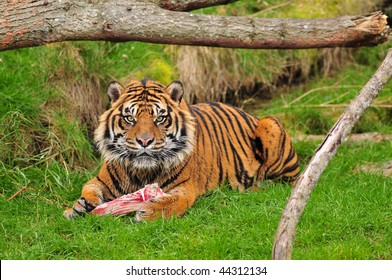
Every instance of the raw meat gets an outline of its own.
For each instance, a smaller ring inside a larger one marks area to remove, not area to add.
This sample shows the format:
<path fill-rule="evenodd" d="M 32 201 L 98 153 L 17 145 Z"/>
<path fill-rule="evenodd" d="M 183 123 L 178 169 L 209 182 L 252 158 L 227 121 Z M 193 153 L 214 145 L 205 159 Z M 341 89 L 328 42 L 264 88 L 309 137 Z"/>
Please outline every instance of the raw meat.
<path fill-rule="evenodd" d="M 106 203 L 100 205 L 90 212 L 91 214 L 102 215 L 109 215 L 115 216 L 125 214 L 135 211 L 139 210 L 142 205 L 150 200 L 150 199 L 166 195 L 158 185 L 157 183 L 145 185 L 145 187 L 133 193 L 125 195 Z"/>

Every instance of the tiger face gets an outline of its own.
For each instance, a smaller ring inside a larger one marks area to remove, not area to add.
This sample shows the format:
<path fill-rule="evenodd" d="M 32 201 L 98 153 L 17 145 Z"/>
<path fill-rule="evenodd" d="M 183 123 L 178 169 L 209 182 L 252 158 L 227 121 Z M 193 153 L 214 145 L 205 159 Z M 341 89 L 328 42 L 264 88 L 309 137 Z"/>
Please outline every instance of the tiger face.
<path fill-rule="evenodd" d="M 134 172 L 156 172 L 168 171 L 177 166 L 189 156 L 193 149 L 195 129 L 195 121 L 182 99 L 183 91 L 182 83 L 176 81 L 165 87 L 156 82 L 148 80 L 132 81 L 125 89 L 117 81 L 110 84 L 108 91 L 112 107 L 101 116 L 100 123 L 95 133 L 95 142 L 107 162 L 114 161 L 123 163 L 126 167 L 131 167 Z"/>

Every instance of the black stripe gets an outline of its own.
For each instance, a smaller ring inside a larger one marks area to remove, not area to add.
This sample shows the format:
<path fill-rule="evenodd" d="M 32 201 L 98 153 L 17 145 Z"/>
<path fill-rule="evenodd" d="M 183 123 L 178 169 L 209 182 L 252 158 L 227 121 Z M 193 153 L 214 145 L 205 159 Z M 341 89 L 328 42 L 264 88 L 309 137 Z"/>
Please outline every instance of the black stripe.
<path fill-rule="evenodd" d="M 107 165 L 106 168 L 113 183 L 117 191 L 120 195 L 124 195 L 125 193 L 123 189 L 121 187 L 119 182 L 116 177 L 118 177 L 116 170 L 113 170 L 113 172 L 112 171 L 109 167 L 109 165 Z M 112 173 L 114 172 L 114 174 Z"/>
<path fill-rule="evenodd" d="M 201 141 L 201 148 L 202 146 L 205 151 L 205 144 L 204 139 L 205 137 L 202 127 L 201 127 L 199 122 L 197 122 L 196 128 L 199 133 L 195 134 L 198 136 L 196 136 L 198 141 Z"/>
<path fill-rule="evenodd" d="M 286 141 L 286 134 L 280 123 L 274 118 L 268 118 L 275 122 L 275 124 L 279 127 L 281 135 L 283 135 L 283 138 L 281 142 L 279 154 L 278 158 L 270 165 L 270 171 L 275 172 L 279 166 L 273 168 L 273 166 L 279 163 L 283 160 L 282 158 L 284 154 L 284 152 Z"/>
<path fill-rule="evenodd" d="M 220 159 L 217 163 L 219 168 L 219 182 L 218 180 L 219 185 L 222 185 L 223 181 L 223 169 L 221 160 Z"/>
<path fill-rule="evenodd" d="M 81 212 L 75 209 L 77 208 L 73 207 L 73 211 L 75 211 L 78 215 L 82 216 L 85 215 L 85 212 Z"/>
<path fill-rule="evenodd" d="M 148 98 L 148 100 L 149 104 L 157 106 L 162 103 L 161 97 L 160 99 L 158 96 L 149 95 Z"/>
<path fill-rule="evenodd" d="M 110 121 L 112 112 L 113 114 L 113 109 L 111 109 L 107 116 L 106 120 L 105 121 L 106 125 L 104 137 L 108 139 L 110 139 L 110 126 L 109 126 L 111 122 Z"/>
<path fill-rule="evenodd" d="M 115 128 L 116 118 L 118 117 L 117 113 L 116 115 L 114 115 L 111 121 L 111 130 L 113 133 L 113 139 L 115 136 L 115 132 L 114 134 L 115 130 Z"/>
<path fill-rule="evenodd" d="M 139 178 L 137 175 L 135 175 L 129 172 L 126 172 L 127 176 L 129 180 L 132 184 L 134 187 L 135 185 L 137 189 L 139 189 L 145 186 L 147 183 L 155 181 L 155 178 L 151 179 L 150 177 L 152 176 Z"/>
<path fill-rule="evenodd" d="M 246 140 L 248 135 L 245 132 L 242 127 L 243 125 L 239 120 L 237 112 L 232 112 L 231 110 L 227 110 L 221 106 L 223 104 L 219 103 L 210 103 L 210 105 L 214 106 L 220 109 L 226 116 L 229 120 L 235 120 L 237 124 L 237 126 L 240 130 L 240 132 L 245 141 Z M 229 107 L 227 108 L 231 108 L 233 107 Z M 252 127 L 247 126 L 250 128 Z"/>
<path fill-rule="evenodd" d="M 211 146 L 214 146 L 214 143 L 211 133 L 211 132 L 208 128 L 208 124 L 205 119 L 202 113 L 202 112 L 199 111 L 199 108 L 194 108 L 194 110 L 195 114 L 199 117 L 202 122 L 202 123 L 208 134 L 211 145 Z M 212 147 L 213 157 L 215 153 L 215 151 L 214 147 Z M 201 125 L 200 128 L 202 129 Z M 197 121 L 199 120 L 198 118 Z"/>
<path fill-rule="evenodd" d="M 191 179 L 189 178 L 186 179 L 180 182 L 173 186 L 172 185 L 172 189 L 180 185 L 185 183 Z"/>
<path fill-rule="evenodd" d="M 245 114 L 240 114 L 240 116 L 245 122 L 248 126 L 251 132 L 253 132 L 253 135 L 251 136 L 245 131 L 243 129 L 244 123 L 240 122 L 239 116 L 238 114 L 241 110 L 234 107 L 228 106 L 227 112 L 229 113 L 234 117 L 232 117 L 236 122 L 244 139 L 248 146 L 248 147 L 252 146 L 252 142 L 251 140 L 254 136 L 254 132 L 257 125 L 258 120 L 254 117 L 250 115 L 248 116 L 252 118 L 252 126 L 249 126 L 249 121 L 247 117 L 246 119 L 243 117 L 248 115 L 246 113 L 242 111 Z M 233 108 L 238 109 L 234 111 L 230 109 Z M 222 110 L 227 111 L 223 109 L 222 107 Z"/>
<path fill-rule="evenodd" d="M 265 158 L 266 159 L 265 155 L 264 154 L 264 146 L 260 137 L 256 137 L 256 139 L 254 141 L 255 149 L 259 151 L 261 155 L 261 156 L 256 152 L 254 153 L 256 158 L 260 163 L 261 164 L 263 164 Z M 264 155 L 264 159 L 263 158 L 262 158 Z"/>
<path fill-rule="evenodd" d="M 251 116 L 244 111 L 236 107 L 229 105 L 227 105 L 228 107 L 233 109 L 242 116 L 242 117 L 251 129 L 254 130 L 256 126 L 256 118 L 252 117 L 253 118 L 254 118 L 251 122 L 250 117 Z"/>
<path fill-rule="evenodd" d="M 161 183 L 161 187 L 162 189 L 166 187 L 175 181 L 185 168 L 188 165 L 189 161 L 189 160 L 185 162 L 185 163 L 177 173 L 173 175 L 167 180 L 162 184 Z"/>
<path fill-rule="evenodd" d="M 253 185 L 253 177 L 250 177 L 247 171 L 244 166 L 242 159 L 239 155 L 236 150 L 234 150 L 234 154 L 235 154 L 240 167 L 240 174 L 238 174 L 240 181 L 239 182 L 246 188 L 247 188 Z"/>
<path fill-rule="evenodd" d="M 121 104 L 118 108 L 118 111 L 122 114 L 123 109 L 124 105 L 125 104 Z"/>
<path fill-rule="evenodd" d="M 175 113 L 174 118 L 174 127 L 175 125 L 174 130 L 174 135 L 177 135 L 177 133 L 179 126 L 179 118 Z"/>
<path fill-rule="evenodd" d="M 266 179 L 270 179 L 272 180 L 280 177 L 283 176 L 283 179 L 292 178 L 298 175 L 299 172 L 292 176 L 284 176 L 285 173 L 288 173 L 293 171 L 299 167 L 299 165 L 297 161 L 295 164 L 289 167 L 286 167 L 285 169 L 278 173 L 275 173 L 270 176 L 266 176 Z"/>
<path fill-rule="evenodd" d="M 138 82 L 134 82 L 129 84 L 128 83 L 128 87 L 131 87 L 136 85 L 137 87 L 141 87 L 139 85 L 141 84 Z"/>
<path fill-rule="evenodd" d="M 297 169 L 299 166 L 298 162 L 297 161 L 294 165 L 287 167 L 280 173 L 283 174 L 291 172 Z"/>
<path fill-rule="evenodd" d="M 229 134 L 232 135 L 234 134 L 241 149 L 244 154 L 248 156 L 246 151 L 241 143 L 241 137 L 240 139 L 238 134 L 237 134 L 233 124 L 233 119 L 224 111 L 222 109 L 219 105 L 219 103 L 211 103 L 211 108 L 214 112 L 215 114 L 219 116 L 219 118 L 223 121 L 224 118 L 223 117 L 219 112 L 217 108 L 219 108 L 221 112 L 223 112 L 227 118 L 228 122 L 230 125 L 232 129 L 233 133 Z M 239 119 L 233 118 L 237 120 L 237 125 L 239 129 L 240 127 L 240 132 L 243 140 L 244 140 L 245 142 L 248 137 L 246 137 L 242 129 L 242 128 L 238 122 L 238 120 Z M 224 122 L 224 124 L 227 130 L 228 130 L 227 122 Z"/>
<path fill-rule="evenodd" d="M 85 205 L 84 209 L 85 208 L 87 212 L 90 212 L 96 207 L 94 206 L 88 202 L 85 198 L 82 198 L 85 204 Z"/>
<path fill-rule="evenodd" d="M 215 114 L 209 114 L 209 112 L 205 111 L 206 115 L 210 122 L 215 133 L 216 140 L 217 139 L 219 139 L 219 135 L 222 140 L 220 143 L 221 145 L 218 144 L 217 146 L 221 152 L 222 154 L 221 146 L 222 144 L 226 155 L 227 160 L 229 161 L 229 156 L 227 147 L 223 132 L 223 131 L 218 119 Z M 220 131 L 220 134 L 217 131 L 217 126 Z M 213 119 L 214 117 L 214 121 Z"/>
<path fill-rule="evenodd" d="M 125 127 L 123 125 L 123 121 L 121 118 L 118 122 L 118 125 L 121 130 L 125 130 Z"/>
<path fill-rule="evenodd" d="M 279 155 L 275 161 L 275 162 L 271 164 L 270 169 L 270 171 L 275 172 L 279 167 L 279 166 L 283 159 L 284 151 L 286 140 L 286 135 L 287 134 L 283 133 L 283 138 L 281 142 L 280 148 Z M 275 166 L 276 165 L 278 166 Z"/>
<path fill-rule="evenodd" d="M 241 175 L 242 171 L 241 169 L 239 173 L 239 171 L 238 160 L 236 156 L 233 156 L 234 162 L 234 169 L 235 175 L 237 179 L 237 181 L 241 184 L 242 184 L 242 180 Z M 233 151 L 233 146 L 232 149 Z"/>
<path fill-rule="evenodd" d="M 111 190 L 107 184 L 98 176 L 96 176 L 97 180 L 109 191 L 110 195 L 114 198 L 116 198 L 116 197 Z"/>
<path fill-rule="evenodd" d="M 284 163 L 284 165 L 285 165 L 291 161 L 295 156 L 295 153 L 293 148 L 291 144 L 290 146 L 290 150 L 289 154 Z"/>
<path fill-rule="evenodd" d="M 180 111 L 179 112 L 181 123 L 182 124 L 184 124 L 186 121 L 186 117 L 184 113 Z M 185 136 L 187 135 L 186 131 L 186 127 L 184 125 L 180 130 L 180 136 Z M 178 127 L 176 133 L 176 135 L 178 131 Z"/>

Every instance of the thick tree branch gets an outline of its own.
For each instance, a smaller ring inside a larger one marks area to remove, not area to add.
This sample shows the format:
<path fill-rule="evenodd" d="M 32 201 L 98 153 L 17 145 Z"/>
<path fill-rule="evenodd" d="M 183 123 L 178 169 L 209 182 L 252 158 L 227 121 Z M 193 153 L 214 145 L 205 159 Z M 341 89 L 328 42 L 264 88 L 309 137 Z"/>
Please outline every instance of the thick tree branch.
<path fill-rule="evenodd" d="M 59 1 L 49 0 L 31 1 L 0 1 L 0 51 L 42 45 L 54 42 L 77 40 L 136 41 L 168 44 L 197 45 L 236 48 L 287 49 L 333 47 L 351 47 L 376 45 L 387 40 L 389 29 L 387 25 L 386 16 L 379 12 L 364 16 L 348 16 L 326 19 L 267 19 L 243 17 L 231 17 L 217 16 L 171 11 L 161 8 L 149 1 L 132 0 L 82 1 L 65 0 Z"/>
<path fill-rule="evenodd" d="M 296 230 L 296 226 L 303 212 L 310 195 L 321 175 L 329 162 L 335 154 L 337 149 L 349 133 L 354 125 L 376 97 L 384 86 L 392 76 L 392 50 L 391 48 L 382 64 L 373 76 L 359 93 L 355 99 L 351 102 L 318 149 L 306 168 L 297 180 L 288 202 L 284 211 L 276 233 L 273 251 L 273 259 L 291 259 L 293 243 Z"/>

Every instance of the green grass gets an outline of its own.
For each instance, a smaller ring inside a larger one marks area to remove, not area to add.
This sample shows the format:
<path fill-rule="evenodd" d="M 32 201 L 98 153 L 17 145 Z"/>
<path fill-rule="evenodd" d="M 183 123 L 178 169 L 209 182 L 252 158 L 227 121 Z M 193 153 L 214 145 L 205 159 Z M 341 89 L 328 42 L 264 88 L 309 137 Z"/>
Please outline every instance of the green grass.
<path fill-rule="evenodd" d="M 71 222 L 61 216 L 66 204 L 70 205 L 79 194 L 81 185 L 95 172 L 67 172 L 61 165 L 53 164 L 45 170 L 34 168 L 23 170 L 2 168 L 0 205 L 1 231 L 0 259 L 270 259 L 274 234 L 291 187 L 278 183 L 266 183 L 259 191 L 242 193 L 223 187 L 203 195 L 183 217 L 146 223 L 135 223 L 132 217 L 105 217 L 87 216 Z M 392 180 L 380 176 L 356 173 L 352 170 L 362 162 L 390 160 L 391 141 L 380 144 L 344 144 L 320 180 L 311 197 L 299 225 L 294 247 L 293 259 L 392 259 L 392 211 L 391 207 L 392 193 Z M 10 202 L 6 199 L 26 183 L 29 188 Z M 310 143 L 313 149 L 317 143 Z"/>
<path fill-rule="evenodd" d="M 354 172 L 355 167 L 365 162 L 380 162 L 392 159 L 389 152 L 392 147 L 391 141 L 383 144 L 343 144 L 323 175 L 313 193 L 298 227 L 297 239 L 293 257 L 303 259 L 392 259 L 392 204 L 392 183 L 391 178 Z"/>

